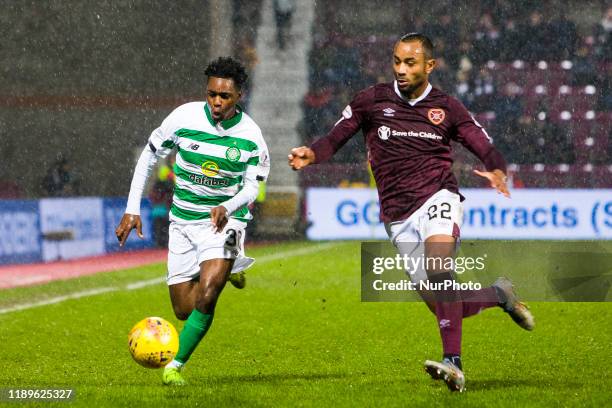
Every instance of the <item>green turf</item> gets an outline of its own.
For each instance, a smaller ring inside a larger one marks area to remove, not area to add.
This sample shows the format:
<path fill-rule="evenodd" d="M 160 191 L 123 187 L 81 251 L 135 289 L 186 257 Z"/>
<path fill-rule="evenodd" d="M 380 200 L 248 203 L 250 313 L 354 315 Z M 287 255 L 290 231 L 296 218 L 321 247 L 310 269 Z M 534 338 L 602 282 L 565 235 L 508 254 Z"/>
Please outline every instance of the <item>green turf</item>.
<path fill-rule="evenodd" d="M 0 387 L 75 388 L 77 397 L 70 403 L 38 403 L 29 406 L 167 406 L 455 406 L 606 406 L 611 399 L 611 380 L 606 368 L 610 355 L 612 306 L 607 303 L 531 303 L 538 325 L 533 333 L 522 331 L 500 309 L 489 310 L 464 322 L 464 364 L 468 390 L 462 394 L 450 394 L 443 384 L 431 381 L 422 369 L 423 360 L 439 358 L 440 342 L 434 317 L 421 303 L 360 303 L 359 243 L 341 243 L 298 257 L 283 257 L 282 253 L 314 244 L 293 244 L 253 249 L 250 254 L 263 259 L 277 258 L 259 263 L 248 272 L 248 287 L 241 292 L 229 286 L 220 299 L 212 329 L 191 358 L 184 375 L 190 384 L 185 388 L 171 389 L 161 386 L 161 371 L 142 368 L 132 361 L 127 348 L 127 332 L 133 324 L 147 316 L 164 316 L 179 328 L 183 325 L 172 316 L 166 285 L 162 283 L 131 291 L 121 290 L 46 306 L 0 315 L 0 343 L 3 357 L 0 370 Z M 91 276 L 69 281 L 0 292 L 0 308 L 97 287 L 125 287 L 126 283 L 163 276 L 165 265 L 153 266 Z"/>

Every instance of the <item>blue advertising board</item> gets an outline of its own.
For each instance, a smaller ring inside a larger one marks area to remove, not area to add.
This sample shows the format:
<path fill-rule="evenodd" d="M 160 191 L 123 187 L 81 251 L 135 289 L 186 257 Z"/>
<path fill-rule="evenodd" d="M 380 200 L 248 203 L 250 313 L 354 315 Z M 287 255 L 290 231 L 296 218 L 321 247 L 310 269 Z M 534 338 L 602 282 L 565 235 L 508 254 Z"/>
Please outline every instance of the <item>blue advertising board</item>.
<path fill-rule="evenodd" d="M 122 198 L 80 197 L 78 198 L 47 198 L 39 200 L 0 200 L 0 264 L 12 264 L 71 259 L 88 256 L 93 256 L 120 250 L 115 234 L 115 230 L 125 210 L 127 200 Z M 133 250 L 154 247 L 150 200 L 143 198 L 141 206 L 144 239 L 140 239 L 135 232 L 131 234 L 123 250 Z"/>
<path fill-rule="evenodd" d="M 37 200 L 0 200 L 0 264 L 17 263 L 26 263 L 40 261 L 42 260 L 42 250 L 40 224 L 39 204 Z"/>
<path fill-rule="evenodd" d="M 103 221 L 105 229 L 105 252 L 115 252 L 120 250 L 130 250 L 148 248 L 154 246 L 151 212 L 151 205 L 149 199 L 143 199 L 141 203 L 141 217 L 143 225 L 142 230 L 145 239 L 140 239 L 137 235 L 135 230 L 132 231 L 124 247 L 120 248 L 115 234 L 115 230 L 119 223 L 125 211 L 127 199 L 123 198 L 103 198 Z"/>

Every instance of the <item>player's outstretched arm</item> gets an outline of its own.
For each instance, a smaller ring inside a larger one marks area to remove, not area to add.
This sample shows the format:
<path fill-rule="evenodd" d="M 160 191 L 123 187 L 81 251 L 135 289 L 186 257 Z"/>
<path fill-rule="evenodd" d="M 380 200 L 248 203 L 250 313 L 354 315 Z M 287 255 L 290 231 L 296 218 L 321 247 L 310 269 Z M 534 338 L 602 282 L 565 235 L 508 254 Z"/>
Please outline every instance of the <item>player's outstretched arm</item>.
<path fill-rule="evenodd" d="M 288 163 L 290 167 L 294 170 L 299 170 L 315 162 L 315 155 L 314 151 L 310 148 L 305 146 L 300 146 L 302 147 L 293 148 L 288 156 Z"/>
<path fill-rule="evenodd" d="M 157 162 L 157 158 L 149 144 L 143 150 L 135 168 L 127 204 L 126 210 L 115 232 L 120 245 L 123 246 L 129 235 L 132 229 L 136 229 L 139 238 L 144 239 L 142 232 L 142 223 L 140 215 L 140 204 L 142 195 L 148 178 L 151 173 L 153 168 Z"/>
<path fill-rule="evenodd" d="M 115 232 L 118 240 L 121 246 L 123 246 L 129 235 L 132 229 L 136 229 L 138 237 L 142 239 L 144 238 L 142 231 L 142 225 L 141 216 L 137 215 L 125 213 L 122 218 Z"/>
<path fill-rule="evenodd" d="M 362 126 L 367 119 L 368 113 L 372 111 L 372 104 L 375 99 L 375 87 L 370 87 L 357 94 L 350 104 L 345 107 L 340 118 L 326 135 L 314 141 L 310 147 L 304 146 L 293 148 L 288 156 L 288 164 L 294 170 L 300 170 L 309 165 L 317 163 L 323 163 L 331 159 L 333 155 L 349 141 Z"/>
<path fill-rule="evenodd" d="M 510 198 L 510 194 L 506 182 L 507 178 L 505 174 L 502 170 L 497 169 L 492 171 L 484 171 L 474 170 L 474 173 L 489 180 L 491 187 L 496 189 L 498 193 L 502 194 L 506 197 Z"/>

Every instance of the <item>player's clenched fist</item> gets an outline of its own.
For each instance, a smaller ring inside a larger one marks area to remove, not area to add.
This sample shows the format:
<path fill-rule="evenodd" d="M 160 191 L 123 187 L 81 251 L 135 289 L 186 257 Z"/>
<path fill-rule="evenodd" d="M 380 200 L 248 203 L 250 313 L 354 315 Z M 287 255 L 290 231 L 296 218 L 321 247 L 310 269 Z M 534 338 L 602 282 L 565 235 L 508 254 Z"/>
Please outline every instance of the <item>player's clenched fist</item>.
<path fill-rule="evenodd" d="M 121 246 L 123 246 L 129 235 L 132 229 L 136 228 L 139 238 L 143 239 L 141 217 L 138 215 L 129 214 L 125 213 L 122 218 L 119 225 L 116 229 L 116 236 Z"/>
<path fill-rule="evenodd" d="M 313 150 L 305 146 L 300 146 L 302 147 L 293 148 L 288 156 L 288 163 L 290 167 L 294 170 L 299 170 L 315 162 L 315 154 Z"/>

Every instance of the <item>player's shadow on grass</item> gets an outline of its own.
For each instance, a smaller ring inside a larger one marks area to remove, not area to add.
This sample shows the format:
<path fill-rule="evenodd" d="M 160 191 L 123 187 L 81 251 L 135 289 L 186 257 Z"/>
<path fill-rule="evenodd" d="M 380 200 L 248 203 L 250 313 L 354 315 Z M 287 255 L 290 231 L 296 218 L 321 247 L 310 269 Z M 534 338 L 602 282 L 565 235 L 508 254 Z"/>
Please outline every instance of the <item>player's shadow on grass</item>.
<path fill-rule="evenodd" d="M 537 380 L 519 379 L 512 379 L 472 380 L 466 381 L 466 388 L 470 391 L 483 391 L 516 387 L 526 387 L 549 388 L 557 387 L 561 384 L 557 383 L 548 385 Z M 574 387 L 580 387 L 582 384 L 567 382 L 562 385 L 569 388 Z"/>
<path fill-rule="evenodd" d="M 343 373 L 331 373 L 327 374 L 317 373 L 307 373 L 303 374 L 287 373 L 277 373 L 273 374 L 264 374 L 240 375 L 230 376 L 232 375 L 210 377 L 205 380 L 210 383 L 224 384 L 240 382 L 263 383 L 278 383 L 302 381 L 325 380 L 343 379 L 349 377 L 350 375 Z"/>

